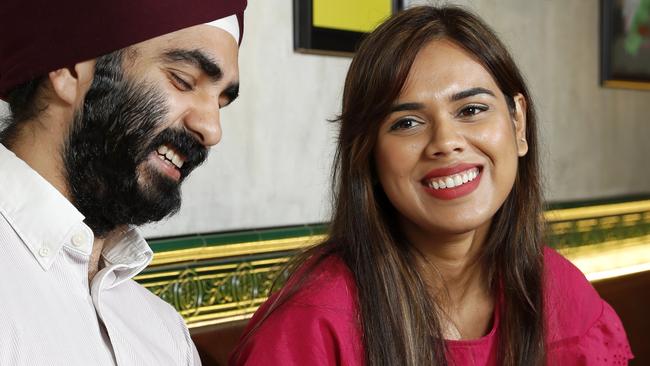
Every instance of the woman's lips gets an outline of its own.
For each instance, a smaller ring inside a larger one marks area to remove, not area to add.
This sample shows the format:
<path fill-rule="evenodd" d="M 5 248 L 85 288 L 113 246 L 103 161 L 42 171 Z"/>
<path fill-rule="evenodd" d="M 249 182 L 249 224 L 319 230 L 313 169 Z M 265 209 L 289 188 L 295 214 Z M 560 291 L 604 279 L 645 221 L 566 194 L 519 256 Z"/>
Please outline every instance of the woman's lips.
<path fill-rule="evenodd" d="M 476 164 L 461 164 L 450 167 L 436 169 L 427 174 L 421 181 L 426 192 L 434 197 L 444 200 L 450 200 L 467 195 L 474 191 L 479 185 L 482 174 L 481 166 Z"/>
<path fill-rule="evenodd" d="M 453 175 L 474 168 L 482 169 L 482 165 L 480 164 L 464 163 L 460 163 L 455 165 L 431 170 L 422 180 L 428 180 L 432 178 L 442 177 L 447 176 Z"/>

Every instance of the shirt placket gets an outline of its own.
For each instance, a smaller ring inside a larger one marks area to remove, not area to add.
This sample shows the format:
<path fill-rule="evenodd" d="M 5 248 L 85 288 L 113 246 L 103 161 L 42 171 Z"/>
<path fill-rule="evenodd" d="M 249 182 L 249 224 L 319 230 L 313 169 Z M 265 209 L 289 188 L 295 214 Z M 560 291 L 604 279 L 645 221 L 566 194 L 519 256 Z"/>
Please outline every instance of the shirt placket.
<path fill-rule="evenodd" d="M 111 268 L 105 268 L 96 274 L 91 284 L 91 297 L 102 331 L 102 336 L 111 351 L 115 365 L 129 365 L 128 361 L 119 356 L 121 356 L 115 340 L 118 334 L 116 330 L 112 329 L 112 325 L 106 314 L 102 300 L 103 292 L 106 291 L 105 284 L 113 282 L 115 278 L 115 274 Z"/>

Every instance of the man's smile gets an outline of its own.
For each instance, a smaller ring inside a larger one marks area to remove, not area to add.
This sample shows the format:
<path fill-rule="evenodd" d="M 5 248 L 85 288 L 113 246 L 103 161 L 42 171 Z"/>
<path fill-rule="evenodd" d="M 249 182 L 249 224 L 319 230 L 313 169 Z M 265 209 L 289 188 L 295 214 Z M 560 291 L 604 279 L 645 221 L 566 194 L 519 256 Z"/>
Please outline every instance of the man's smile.
<path fill-rule="evenodd" d="M 186 158 L 182 156 L 174 147 L 167 145 L 162 145 L 157 148 L 157 152 L 162 161 L 166 161 L 165 160 L 175 165 L 178 169 L 182 168 Z"/>
<path fill-rule="evenodd" d="M 160 146 L 154 151 L 150 153 L 147 159 L 149 162 L 155 166 L 157 171 L 173 180 L 178 183 L 181 179 L 183 174 L 181 170 L 187 159 L 173 147 L 167 144 L 165 144 Z"/>

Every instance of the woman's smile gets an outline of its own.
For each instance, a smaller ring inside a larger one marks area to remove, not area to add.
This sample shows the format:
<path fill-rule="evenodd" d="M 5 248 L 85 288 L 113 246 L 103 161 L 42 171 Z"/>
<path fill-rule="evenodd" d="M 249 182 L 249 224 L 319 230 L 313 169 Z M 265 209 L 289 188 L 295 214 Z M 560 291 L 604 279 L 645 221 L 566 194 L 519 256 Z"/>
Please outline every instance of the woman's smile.
<path fill-rule="evenodd" d="M 445 200 L 449 200 L 464 196 L 473 192 L 479 185 L 481 177 L 481 166 L 476 164 L 460 164 L 451 167 L 435 169 L 425 176 L 421 181 L 424 188 L 427 193 L 436 198 Z"/>

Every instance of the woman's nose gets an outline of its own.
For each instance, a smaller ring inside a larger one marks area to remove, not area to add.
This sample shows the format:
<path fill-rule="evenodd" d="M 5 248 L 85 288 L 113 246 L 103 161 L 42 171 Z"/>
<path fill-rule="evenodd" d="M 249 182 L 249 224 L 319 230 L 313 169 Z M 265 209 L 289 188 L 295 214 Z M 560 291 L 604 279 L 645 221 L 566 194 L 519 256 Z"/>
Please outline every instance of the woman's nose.
<path fill-rule="evenodd" d="M 431 134 L 431 138 L 427 147 L 427 155 L 433 157 L 444 157 L 454 153 L 462 152 L 465 148 L 465 140 L 459 130 L 459 127 L 452 121 L 438 121 L 432 130 Z"/>

